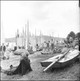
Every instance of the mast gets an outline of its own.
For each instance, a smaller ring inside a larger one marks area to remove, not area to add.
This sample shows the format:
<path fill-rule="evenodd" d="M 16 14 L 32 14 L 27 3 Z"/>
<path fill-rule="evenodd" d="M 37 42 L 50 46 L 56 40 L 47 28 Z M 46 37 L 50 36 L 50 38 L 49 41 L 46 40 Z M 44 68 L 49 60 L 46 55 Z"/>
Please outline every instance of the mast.
<path fill-rule="evenodd" d="M 24 43 L 24 29 L 23 27 L 22 36 L 22 46 L 26 45 Z"/>
<path fill-rule="evenodd" d="M 5 43 L 5 40 L 4 29 L 3 23 L 1 23 L 0 32 L 1 30 L 0 40 L 1 38 L 0 42 L 0 46 L 2 43 Z"/>
<path fill-rule="evenodd" d="M 5 42 L 4 41 L 4 33 L 3 24 L 1 24 L 0 31 L 2 31 L 0 37 L 1 41 L 0 39 L 0 45 L 1 47 L 1 43 Z M 2 46 L 2 54 L 0 54 L 4 56 L 3 45 L 3 43 Z M 1 29 L 1 27 L 2 27 L 2 28 Z"/>
<path fill-rule="evenodd" d="M 42 35 L 40 30 L 40 32 L 40 43 L 41 45 L 41 41 Z"/>
<path fill-rule="evenodd" d="M 27 49 L 29 46 L 29 19 L 27 22 Z"/>
<path fill-rule="evenodd" d="M 15 31 L 15 43 L 17 47 L 17 33 Z"/>
<path fill-rule="evenodd" d="M 26 24 L 25 27 L 25 31 L 24 42 L 24 46 L 26 50 Z"/>
<path fill-rule="evenodd" d="M 35 30 L 35 39 L 37 45 L 37 43 L 36 32 L 36 28 Z"/>
<path fill-rule="evenodd" d="M 18 47 L 18 42 L 19 34 L 19 30 L 17 28 L 17 34 L 16 39 L 17 49 Z"/>

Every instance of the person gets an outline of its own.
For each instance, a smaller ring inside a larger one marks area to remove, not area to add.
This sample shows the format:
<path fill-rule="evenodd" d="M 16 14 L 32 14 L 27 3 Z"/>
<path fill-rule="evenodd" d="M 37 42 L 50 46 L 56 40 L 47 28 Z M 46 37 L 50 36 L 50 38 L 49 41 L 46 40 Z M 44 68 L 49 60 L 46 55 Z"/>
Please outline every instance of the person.
<path fill-rule="evenodd" d="M 6 47 L 3 42 L 2 47 L 4 53 L 6 49 Z"/>
<path fill-rule="evenodd" d="M 43 51 L 45 52 L 47 48 L 46 40 L 45 42 L 44 40 L 43 47 Z"/>
<path fill-rule="evenodd" d="M 11 50 L 12 49 L 7 49 L 5 53 L 4 54 L 3 60 L 4 58 L 4 60 L 8 60 L 10 58 Z"/>
<path fill-rule="evenodd" d="M 1 49 L 2 51 L 2 59 L 4 56 L 4 54 L 6 50 L 6 47 L 3 42 Z"/>
<path fill-rule="evenodd" d="M 12 72 L 11 71 L 6 74 L 9 75 L 13 75 L 18 74 L 22 75 L 26 74 L 27 71 L 32 71 L 32 69 L 30 65 L 30 59 L 28 58 L 28 54 L 24 53 L 22 53 L 19 66 L 18 66 L 16 70 Z M 11 67 L 12 69 L 12 64 Z"/>
<path fill-rule="evenodd" d="M 79 50 L 80 51 L 80 38 L 78 42 Z M 79 62 L 80 60 L 80 53 L 79 54 Z"/>
<path fill-rule="evenodd" d="M 80 39 L 78 39 L 78 40 L 79 52 L 80 50 Z"/>
<path fill-rule="evenodd" d="M 2 51 L 2 46 L 0 46 L 0 51 Z"/>
<path fill-rule="evenodd" d="M 47 51 L 49 51 L 49 45 L 50 41 L 46 42 L 47 47 L 46 48 Z"/>
<path fill-rule="evenodd" d="M 14 50 L 12 51 L 16 51 L 17 50 L 17 46 L 14 46 Z"/>
<path fill-rule="evenodd" d="M 51 41 L 51 51 L 53 51 L 54 47 L 53 38 Z"/>
<path fill-rule="evenodd" d="M 36 51 L 38 51 L 39 47 L 38 43 L 37 45 L 36 43 Z"/>

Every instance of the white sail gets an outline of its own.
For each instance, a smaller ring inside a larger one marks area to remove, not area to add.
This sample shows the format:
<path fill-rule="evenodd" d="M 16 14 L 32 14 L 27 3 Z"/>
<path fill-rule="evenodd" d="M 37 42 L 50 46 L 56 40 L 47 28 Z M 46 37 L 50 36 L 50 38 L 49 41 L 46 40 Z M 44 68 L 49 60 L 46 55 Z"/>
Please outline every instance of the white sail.
<path fill-rule="evenodd" d="M 0 42 L 2 46 L 2 43 L 5 43 L 5 36 L 3 24 L 1 24 L 1 34 L 0 32 L 1 36 L 0 34 L 1 38 L 1 42 Z"/>

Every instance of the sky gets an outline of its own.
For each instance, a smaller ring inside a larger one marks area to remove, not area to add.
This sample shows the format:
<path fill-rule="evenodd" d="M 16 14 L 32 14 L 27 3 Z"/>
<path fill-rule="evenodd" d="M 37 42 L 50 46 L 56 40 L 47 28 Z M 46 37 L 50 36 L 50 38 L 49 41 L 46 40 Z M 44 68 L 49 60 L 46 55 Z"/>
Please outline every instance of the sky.
<path fill-rule="evenodd" d="M 25 28 L 25 24 L 27 24 L 27 20 L 29 20 L 29 29 L 31 33 L 31 34 L 35 34 L 35 30 L 36 30 L 36 34 L 39 35 L 41 30 L 42 34 L 47 35 L 51 35 L 55 37 L 60 36 L 58 37 L 63 37 L 65 38 L 70 31 L 74 31 L 75 33 L 79 32 L 79 10 L 78 1 L 1 1 L 1 27 L 2 33 L 1 31 L 2 41 L 4 38 L 8 38 L 15 37 L 15 34 L 18 28 L 20 33 L 24 30 L 22 29 Z"/>

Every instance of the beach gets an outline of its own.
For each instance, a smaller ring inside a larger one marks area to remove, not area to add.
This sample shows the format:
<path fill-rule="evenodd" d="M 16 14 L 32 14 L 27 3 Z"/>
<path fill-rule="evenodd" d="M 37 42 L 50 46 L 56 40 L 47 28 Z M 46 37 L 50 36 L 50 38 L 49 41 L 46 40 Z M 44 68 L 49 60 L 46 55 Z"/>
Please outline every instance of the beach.
<path fill-rule="evenodd" d="M 40 62 L 49 58 L 55 55 L 51 54 L 43 55 L 39 52 L 37 52 L 34 54 L 29 55 L 29 57 L 31 61 L 31 66 L 33 71 L 29 72 L 22 76 L 20 75 L 7 75 L 3 73 L 1 73 L 1 80 L 74 80 L 72 81 L 77 80 L 79 80 L 80 69 L 80 65 L 79 61 L 75 62 L 75 63 L 70 65 L 70 66 L 64 68 L 56 69 L 52 70 L 54 71 L 43 72 L 44 68 L 44 67 L 41 66 Z"/>

